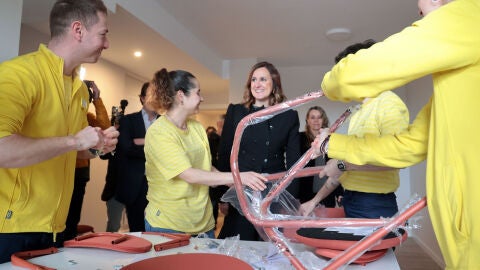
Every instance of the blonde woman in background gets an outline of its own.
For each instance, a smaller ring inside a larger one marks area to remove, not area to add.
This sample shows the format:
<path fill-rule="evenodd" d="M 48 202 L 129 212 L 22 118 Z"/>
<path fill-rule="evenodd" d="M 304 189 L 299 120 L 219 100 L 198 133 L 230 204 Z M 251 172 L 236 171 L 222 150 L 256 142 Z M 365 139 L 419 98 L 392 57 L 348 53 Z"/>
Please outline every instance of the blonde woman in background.
<path fill-rule="evenodd" d="M 321 106 L 313 106 L 308 109 L 305 119 L 306 123 L 304 132 L 300 132 L 300 142 L 301 152 L 304 153 L 310 149 L 312 143 L 322 128 L 329 128 L 329 121 L 325 111 Z M 317 175 L 306 177 L 299 179 L 299 199 L 301 203 L 311 200 L 320 189 L 326 181 L 326 177 L 321 178 Z M 319 202 L 326 207 L 336 207 L 337 198 L 343 195 L 343 188 L 340 184 L 333 192 Z M 328 157 L 319 156 L 315 159 L 310 161 L 306 166 L 307 167 L 321 166 L 326 164 Z"/>

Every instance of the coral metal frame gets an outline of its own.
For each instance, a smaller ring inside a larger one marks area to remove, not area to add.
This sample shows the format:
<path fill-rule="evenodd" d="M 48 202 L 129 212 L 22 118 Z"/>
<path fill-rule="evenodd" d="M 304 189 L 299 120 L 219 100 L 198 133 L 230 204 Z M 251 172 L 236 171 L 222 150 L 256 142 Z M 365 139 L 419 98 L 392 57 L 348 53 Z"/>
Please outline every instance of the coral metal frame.
<path fill-rule="evenodd" d="M 324 269 L 336 269 L 353 261 L 377 243 L 388 233 L 403 225 L 405 221 L 426 206 L 426 197 L 420 199 L 404 211 L 389 219 L 374 219 L 322 218 L 314 219 L 295 216 L 278 218 L 269 213 L 269 208 L 272 201 L 280 195 L 294 178 L 316 174 L 321 171 L 322 167 L 311 167 L 303 169 L 314 152 L 313 148 L 309 149 L 287 172 L 273 174 L 266 177 L 271 181 L 279 179 L 265 197 L 261 200 L 259 213 L 253 213 L 242 186 L 238 164 L 238 157 L 239 147 L 244 129 L 248 126 L 267 120 L 275 115 L 299 106 L 324 96 L 323 91 L 314 91 L 292 100 L 281 103 L 251 114 L 243 118 L 238 125 L 235 134 L 230 162 L 234 179 L 234 184 L 241 208 L 246 218 L 257 227 L 262 227 L 269 239 L 275 243 L 296 269 L 306 269 L 300 260 L 295 256 L 295 252 L 289 245 L 288 241 L 277 228 L 320 228 L 336 226 L 353 227 L 367 226 L 380 228 L 328 262 Z M 334 132 L 350 115 L 351 111 L 349 109 L 331 126 L 330 131 Z"/>

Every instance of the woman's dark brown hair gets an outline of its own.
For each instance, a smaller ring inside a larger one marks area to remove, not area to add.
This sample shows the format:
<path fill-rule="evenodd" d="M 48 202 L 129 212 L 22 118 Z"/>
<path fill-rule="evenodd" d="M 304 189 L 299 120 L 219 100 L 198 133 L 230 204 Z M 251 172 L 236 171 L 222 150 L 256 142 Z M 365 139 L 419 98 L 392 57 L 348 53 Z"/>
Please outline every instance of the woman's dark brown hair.
<path fill-rule="evenodd" d="M 277 69 L 271 63 L 267 62 L 259 62 L 253 66 L 249 74 L 246 84 L 246 89 L 244 93 L 243 99 L 243 103 L 245 107 L 249 108 L 255 103 L 255 99 L 251 92 L 251 82 L 253 74 L 256 70 L 263 67 L 267 69 L 271 75 L 272 81 L 272 92 L 269 98 L 269 106 L 274 105 L 282 102 L 286 100 L 286 97 L 283 92 L 280 75 Z"/>

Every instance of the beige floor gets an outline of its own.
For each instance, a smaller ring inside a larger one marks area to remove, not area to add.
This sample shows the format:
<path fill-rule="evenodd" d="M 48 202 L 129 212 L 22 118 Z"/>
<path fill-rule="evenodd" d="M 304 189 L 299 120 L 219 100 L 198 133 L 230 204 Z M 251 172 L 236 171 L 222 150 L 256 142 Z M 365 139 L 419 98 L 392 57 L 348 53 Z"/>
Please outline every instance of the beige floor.
<path fill-rule="evenodd" d="M 437 270 L 442 269 L 428 254 L 424 252 L 422 248 L 416 243 L 415 239 L 409 237 L 402 245 L 396 248 L 395 252 L 399 265 L 402 270 Z"/>
<path fill-rule="evenodd" d="M 438 270 L 443 269 L 438 265 L 437 265 L 433 259 L 427 254 L 423 250 L 415 241 L 413 238 L 408 238 L 402 245 L 396 248 L 395 252 L 399 265 L 402 270 Z M 217 227 L 215 233 L 216 237 L 220 231 L 224 217 L 220 212 L 217 221 Z"/>

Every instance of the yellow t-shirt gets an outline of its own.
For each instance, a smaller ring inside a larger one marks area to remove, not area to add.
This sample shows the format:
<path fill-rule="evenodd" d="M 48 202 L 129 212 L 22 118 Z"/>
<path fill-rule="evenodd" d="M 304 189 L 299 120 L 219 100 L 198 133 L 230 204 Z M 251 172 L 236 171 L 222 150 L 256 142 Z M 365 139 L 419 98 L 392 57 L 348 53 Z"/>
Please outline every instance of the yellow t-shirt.
<path fill-rule="evenodd" d="M 160 117 L 147 131 L 145 142 L 146 174 L 148 182 L 148 191 L 147 198 L 149 202 L 145 210 L 146 214 L 146 220 L 154 227 L 170 229 L 193 234 L 205 232 L 214 229 L 213 211 L 209 196 L 209 186 L 201 184 L 192 184 L 180 179 L 179 174 L 189 168 L 193 168 L 211 171 L 211 160 L 208 141 L 205 130 L 199 122 L 191 119 L 187 120 L 187 130 L 180 130 L 165 117 Z"/>
<path fill-rule="evenodd" d="M 363 103 L 361 109 L 354 114 L 351 118 L 348 130 L 348 135 L 355 135 L 362 138 L 366 134 L 377 136 L 397 134 L 407 129 L 409 122 L 409 113 L 407 108 L 403 101 L 395 94 L 390 91 L 382 93 L 378 96 Z M 348 190 L 372 193 L 388 193 L 396 191 L 399 185 L 399 173 L 397 168 L 392 170 L 378 171 L 348 171 L 343 173 L 339 180 L 344 188 Z"/>

